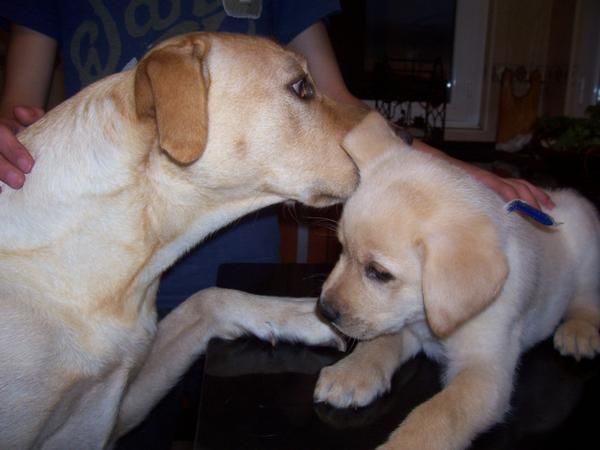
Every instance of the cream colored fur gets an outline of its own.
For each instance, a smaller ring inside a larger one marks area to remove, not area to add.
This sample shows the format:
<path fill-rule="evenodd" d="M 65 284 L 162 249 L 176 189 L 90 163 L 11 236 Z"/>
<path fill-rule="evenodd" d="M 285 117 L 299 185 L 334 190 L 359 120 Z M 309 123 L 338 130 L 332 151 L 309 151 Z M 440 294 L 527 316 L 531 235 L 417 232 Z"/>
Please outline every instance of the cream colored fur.
<path fill-rule="evenodd" d="M 361 183 L 345 207 L 338 231 L 345 250 L 323 289 L 318 308 L 345 334 L 362 340 L 353 354 L 321 372 L 314 399 L 342 407 L 365 405 L 389 388 L 392 375 L 399 365 L 421 351 L 445 365 L 444 390 L 412 411 L 381 449 L 453 450 L 465 448 L 477 434 L 501 420 L 509 406 L 515 369 L 521 353 L 554 333 L 554 344 L 561 354 L 590 359 L 600 351 L 600 298 L 598 273 L 600 269 L 600 227 L 595 207 L 570 190 L 551 192 L 557 207 L 550 213 L 564 225 L 547 230 L 514 213 L 507 214 L 499 197 L 455 167 L 410 149 L 392 135 L 384 120 L 373 112 L 345 138 L 344 145 L 361 169 Z"/>
<path fill-rule="evenodd" d="M 2 189 L 0 203 L 0 449 L 90 449 L 110 447 L 116 438 L 137 424 L 201 352 L 212 335 L 233 337 L 249 331 L 264 336 L 283 334 L 313 343 L 335 339 L 335 335 L 311 314 L 314 303 L 300 300 L 290 305 L 299 322 L 294 322 L 263 298 L 213 289 L 192 297 L 157 326 L 154 301 L 160 274 L 189 248 L 220 227 L 255 209 L 291 199 L 318 207 L 345 199 L 359 182 L 356 167 L 340 145 L 342 137 L 364 114 L 315 94 L 314 98 L 300 98 L 290 86 L 303 77 L 310 83 L 305 60 L 264 39 L 201 33 L 174 38 L 156 47 L 131 71 L 117 74 L 88 87 L 18 135 L 37 162 L 23 190 Z"/>

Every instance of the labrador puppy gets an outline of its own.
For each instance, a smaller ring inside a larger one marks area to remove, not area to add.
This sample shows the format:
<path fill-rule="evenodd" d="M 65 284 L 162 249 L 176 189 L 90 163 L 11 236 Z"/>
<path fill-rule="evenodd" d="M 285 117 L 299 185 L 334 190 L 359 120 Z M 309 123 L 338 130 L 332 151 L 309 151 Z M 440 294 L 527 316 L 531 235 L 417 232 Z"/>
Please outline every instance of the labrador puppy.
<path fill-rule="evenodd" d="M 458 168 L 409 148 L 394 136 L 381 116 L 372 113 L 344 139 L 344 147 L 354 158 L 361 170 L 361 185 L 345 205 L 338 232 L 344 251 L 324 286 L 318 305 L 320 313 L 345 334 L 362 341 L 351 355 L 321 372 L 314 399 L 341 407 L 365 405 L 389 388 L 393 372 L 405 361 L 421 351 L 445 365 L 442 391 L 412 411 L 380 449 L 463 449 L 479 433 L 501 420 L 509 405 L 515 370 L 521 353 L 554 333 L 554 345 L 561 354 L 590 359 L 600 351 L 600 299 L 599 295 L 600 245 L 600 225 L 595 207 L 573 192 L 567 190 L 551 192 L 557 207 L 551 213 L 562 225 L 547 229 L 515 213 L 507 213 L 500 198 Z"/>
<path fill-rule="evenodd" d="M 323 207 L 346 199 L 358 182 L 358 169 L 340 145 L 344 135 L 365 113 L 330 101 L 315 90 L 304 59 L 264 39 L 230 35 L 197 33 L 176 37 L 153 48 L 137 67 L 95 83 L 56 108 L 17 136 L 36 158 L 36 167 L 22 190 L 3 189 L 0 200 L 0 449 L 90 449 L 110 447 L 116 438 L 135 426 L 195 359 L 213 335 L 235 336 L 248 331 L 267 337 L 283 332 L 312 343 L 332 340 L 331 330 L 313 317 L 314 302 L 296 301 L 290 306 L 297 317 L 295 323 L 262 298 L 242 305 L 243 294 L 211 289 L 191 299 L 157 326 L 154 299 L 161 273 L 193 245 L 226 224 L 247 213 L 289 199 Z"/>

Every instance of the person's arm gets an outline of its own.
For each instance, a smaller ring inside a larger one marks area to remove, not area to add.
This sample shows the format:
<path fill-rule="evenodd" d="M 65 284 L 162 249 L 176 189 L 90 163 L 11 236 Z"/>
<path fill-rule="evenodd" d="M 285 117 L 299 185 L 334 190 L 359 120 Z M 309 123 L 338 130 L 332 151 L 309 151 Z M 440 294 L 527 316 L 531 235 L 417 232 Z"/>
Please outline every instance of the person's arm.
<path fill-rule="evenodd" d="M 341 102 L 364 105 L 364 103 L 349 92 L 342 77 L 327 31 L 323 23 L 318 22 L 308 28 L 298 35 L 288 44 L 289 48 L 305 57 L 316 85 L 324 94 Z M 438 150 L 416 139 L 412 147 L 446 160 L 460 167 L 501 196 L 504 200 L 508 201 L 518 198 L 525 200 L 533 206 L 538 207 L 543 206 L 550 209 L 554 207 L 552 200 L 543 190 L 521 179 L 506 179 L 478 167 L 453 158 Z"/>
<path fill-rule="evenodd" d="M 343 79 L 327 30 L 322 22 L 317 22 L 306 29 L 298 35 L 288 44 L 288 48 L 301 55 L 307 60 L 309 70 L 316 85 L 322 93 L 329 97 L 341 102 L 359 105 L 365 107 L 366 105 L 359 99 L 353 96 L 349 91 Z"/>
<path fill-rule="evenodd" d="M 55 40 L 47 36 L 21 26 L 13 25 L 10 31 L 10 36 L 7 50 L 3 90 L 0 100 L 0 180 L 16 189 L 22 187 L 25 180 L 25 174 L 29 172 L 33 166 L 33 159 L 27 150 L 20 143 L 14 136 L 20 129 L 33 123 L 44 114 L 43 108 L 45 103 L 51 81 L 56 53 L 57 44 Z"/>
<path fill-rule="evenodd" d="M 539 209 L 543 206 L 548 209 L 552 209 L 555 205 L 551 198 L 545 191 L 523 179 L 505 178 L 499 176 L 489 171 L 457 159 L 451 157 L 439 150 L 428 145 L 421 141 L 415 140 L 413 144 L 414 148 L 439 158 L 444 159 L 461 168 L 491 189 L 507 202 L 518 198 L 524 200 L 531 205 Z"/>

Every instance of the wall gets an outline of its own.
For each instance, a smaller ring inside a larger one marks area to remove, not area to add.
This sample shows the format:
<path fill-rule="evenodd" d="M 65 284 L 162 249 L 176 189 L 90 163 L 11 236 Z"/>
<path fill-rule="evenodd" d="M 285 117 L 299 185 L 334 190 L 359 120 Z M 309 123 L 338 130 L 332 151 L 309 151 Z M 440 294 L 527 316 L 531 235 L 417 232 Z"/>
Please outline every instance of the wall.
<path fill-rule="evenodd" d="M 486 40 L 486 54 L 483 70 L 483 82 L 481 87 L 480 118 L 476 127 L 447 129 L 446 140 L 494 141 L 496 136 L 500 90 L 500 82 L 503 72 L 508 69 L 517 70 L 523 75 L 523 81 L 515 83 L 515 95 L 527 93 L 529 74 L 538 69 L 542 74 L 542 91 L 538 113 L 553 115 L 564 114 L 581 115 L 587 105 L 593 103 L 598 96 L 598 86 L 600 71 L 600 28 L 596 24 L 600 22 L 600 2 L 596 0 L 490 0 L 487 32 L 472 36 L 473 49 L 479 48 L 481 39 Z M 475 17 L 471 20 L 480 22 L 480 18 Z"/>
<path fill-rule="evenodd" d="M 570 50 L 570 71 L 565 102 L 565 112 L 570 115 L 582 117 L 588 104 L 600 103 L 600 0 L 578 0 L 574 18 L 573 33 Z"/>

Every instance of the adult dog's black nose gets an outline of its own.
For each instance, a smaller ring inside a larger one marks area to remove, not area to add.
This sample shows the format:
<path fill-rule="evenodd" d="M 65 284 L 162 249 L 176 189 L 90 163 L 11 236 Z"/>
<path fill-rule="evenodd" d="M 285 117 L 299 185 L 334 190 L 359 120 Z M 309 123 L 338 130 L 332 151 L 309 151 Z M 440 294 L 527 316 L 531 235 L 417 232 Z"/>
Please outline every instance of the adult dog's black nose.
<path fill-rule="evenodd" d="M 339 318 L 340 314 L 331 304 L 326 298 L 320 296 L 317 306 L 317 310 L 318 314 L 322 316 L 326 320 L 330 322 L 335 322 Z"/>

